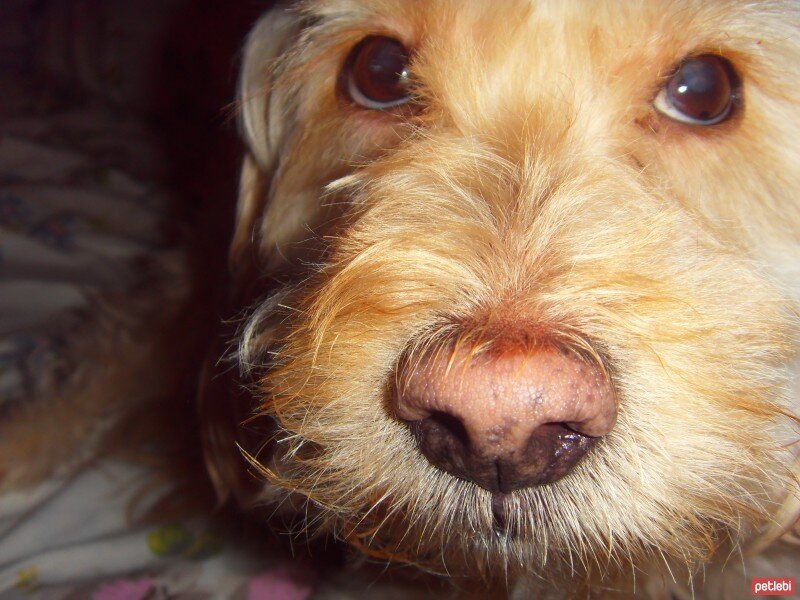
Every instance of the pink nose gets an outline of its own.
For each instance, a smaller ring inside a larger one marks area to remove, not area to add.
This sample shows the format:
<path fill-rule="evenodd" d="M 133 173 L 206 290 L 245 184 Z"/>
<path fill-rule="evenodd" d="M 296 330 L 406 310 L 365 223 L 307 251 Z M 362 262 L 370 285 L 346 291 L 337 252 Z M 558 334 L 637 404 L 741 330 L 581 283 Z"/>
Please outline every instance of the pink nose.
<path fill-rule="evenodd" d="M 613 387 L 600 367 L 564 350 L 544 345 L 531 351 L 511 351 L 499 355 L 490 353 L 474 356 L 468 348 L 430 352 L 420 360 L 411 359 L 401 366 L 394 401 L 397 414 L 411 425 L 421 450 L 431 463 L 445 471 L 478 484 L 490 491 L 506 493 L 529 486 L 557 481 L 574 467 L 598 438 L 610 432 L 616 421 L 616 401 Z"/>

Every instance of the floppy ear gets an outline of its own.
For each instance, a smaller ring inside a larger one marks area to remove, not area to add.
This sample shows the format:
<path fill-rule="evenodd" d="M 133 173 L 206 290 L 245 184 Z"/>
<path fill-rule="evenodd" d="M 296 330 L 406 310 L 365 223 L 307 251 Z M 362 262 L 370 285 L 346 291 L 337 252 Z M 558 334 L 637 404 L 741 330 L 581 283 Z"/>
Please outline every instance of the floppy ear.
<path fill-rule="evenodd" d="M 256 252 L 255 229 L 267 200 L 270 176 L 277 167 L 279 148 L 283 145 L 288 100 L 274 93 L 277 63 L 300 28 L 300 16 L 282 4 L 263 15 L 246 39 L 238 95 L 241 110 L 240 125 L 248 149 L 242 169 L 235 229 L 230 255 L 232 277 L 240 282 L 258 278 L 248 276 L 256 265 L 255 256 L 247 253 Z M 244 505 L 260 490 L 249 475 L 239 445 L 250 450 L 270 436 L 262 431 L 253 442 L 253 426 L 243 427 L 242 422 L 252 417 L 253 400 L 248 391 L 244 389 L 230 364 L 228 342 L 235 337 L 235 323 L 226 323 L 208 353 L 201 378 L 197 399 L 205 463 L 221 503 L 233 495 Z M 237 284 L 228 287 L 232 294 L 223 301 L 237 308 L 249 304 L 257 295 L 249 297 L 252 291 Z"/>
<path fill-rule="evenodd" d="M 240 126 L 248 152 L 242 168 L 235 229 L 230 252 L 231 264 L 238 270 L 247 257 L 248 248 L 254 248 L 255 228 L 267 198 L 270 175 L 277 168 L 278 154 L 285 134 L 289 107 L 288 99 L 274 93 L 278 61 L 299 31 L 301 16 L 285 3 L 281 3 L 261 17 L 250 33 L 245 43 L 243 63 L 238 88 L 238 100 L 240 108 Z"/>

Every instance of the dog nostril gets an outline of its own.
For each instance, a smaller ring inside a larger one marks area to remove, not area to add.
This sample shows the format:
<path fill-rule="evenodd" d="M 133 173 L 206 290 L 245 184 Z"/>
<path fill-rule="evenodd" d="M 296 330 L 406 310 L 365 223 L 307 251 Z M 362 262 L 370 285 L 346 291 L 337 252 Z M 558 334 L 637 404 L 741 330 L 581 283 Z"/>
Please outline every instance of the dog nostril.
<path fill-rule="evenodd" d="M 547 466 L 540 475 L 539 483 L 551 483 L 559 479 L 572 469 L 597 442 L 599 438 L 590 437 L 576 430 L 569 423 L 549 423 L 541 426 L 534 431 L 528 441 L 526 454 L 532 457 L 542 453 L 546 458 Z"/>
<path fill-rule="evenodd" d="M 435 428 L 444 434 L 452 437 L 467 449 L 470 445 L 470 440 L 469 435 L 461 419 L 455 416 L 442 411 L 433 411 L 427 420 L 429 423 L 428 427 Z"/>
<path fill-rule="evenodd" d="M 423 454 L 434 464 L 447 471 L 459 471 L 465 467 L 465 462 L 469 454 L 471 444 L 469 435 L 463 423 L 458 417 L 442 411 L 432 411 L 427 418 L 409 423 L 418 445 Z"/>

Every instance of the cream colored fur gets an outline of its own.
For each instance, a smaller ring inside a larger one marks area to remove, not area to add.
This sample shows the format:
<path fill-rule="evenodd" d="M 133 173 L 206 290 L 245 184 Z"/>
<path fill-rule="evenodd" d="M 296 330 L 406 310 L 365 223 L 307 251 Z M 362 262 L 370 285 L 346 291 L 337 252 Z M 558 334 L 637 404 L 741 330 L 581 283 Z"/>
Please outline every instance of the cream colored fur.
<path fill-rule="evenodd" d="M 253 313 L 239 343 L 242 365 L 257 375 L 263 411 L 279 424 L 275 455 L 264 456 L 265 496 L 307 499 L 311 529 L 323 528 L 355 544 L 371 556 L 403 561 L 443 574 L 519 580 L 520 593 L 748 596 L 750 583 L 741 576 L 752 550 L 760 558 L 772 553 L 782 558 L 753 563 L 746 576 L 787 575 L 800 573 L 799 557 L 790 532 L 798 517 L 797 426 L 793 415 L 800 409 L 796 367 L 800 297 L 800 9 L 794 1 L 315 0 L 273 10 L 255 27 L 247 45 L 241 91 L 243 129 L 251 152 L 245 162 L 233 261 L 235 269 L 246 253 L 258 255 L 262 274 L 295 273 L 294 284 L 284 286 Z M 561 482 L 513 493 L 512 525 L 522 534 L 506 538 L 492 534 L 490 493 L 436 470 L 416 450 L 408 429 L 390 414 L 386 392 L 400 357 L 446 336 L 459 335 L 464 323 L 509 322 L 591 341 L 607 361 L 620 399 L 618 426 L 602 445 Z M 412 69 L 424 111 L 410 117 L 374 114 L 348 106 L 337 92 L 337 78 L 349 49 L 368 34 L 391 35 L 415 50 Z M 656 114 L 651 102 L 677 64 L 688 54 L 719 53 L 727 57 L 743 79 L 744 109 L 736 120 L 707 130 L 683 126 Z"/>
<path fill-rule="evenodd" d="M 800 5 L 790 0 L 630 0 L 310 0 L 266 13 L 246 42 L 240 90 L 242 125 L 247 147 L 231 261 L 234 291 L 258 287 L 262 293 L 241 324 L 237 356 L 258 397 L 252 410 L 275 421 L 276 434 L 251 444 L 220 426 L 207 450 L 217 487 L 235 486 L 248 466 L 235 455 L 237 441 L 266 480 L 253 500 L 304 516 L 306 530 L 333 533 L 367 556 L 449 576 L 471 589 L 497 585 L 515 597 L 749 597 L 749 577 L 800 574 L 797 416 L 800 406 Z M 442 340 L 479 335 L 486 327 L 510 326 L 588 345 L 610 372 L 620 402 L 616 429 L 563 480 L 513 493 L 506 537 L 494 531 L 490 493 L 431 467 L 390 407 L 389 390 L 399 361 Z M 86 432 L 143 404 L 156 387 L 169 393 L 183 373 L 162 339 L 185 301 L 183 288 L 174 301 L 133 303 L 126 315 L 109 310 L 75 346 L 84 363 L 103 366 L 80 371 L 52 403 L 38 402 L 0 430 L 0 487 L 20 486 L 64 467 L 63 456 L 88 448 Z M 347 103 L 338 89 L 341 66 L 355 43 L 372 34 L 395 36 L 414 50 L 412 69 L 422 110 L 404 116 L 363 111 Z M 672 122 L 655 112 L 652 101 L 682 58 L 708 52 L 728 57 L 743 81 L 743 110 L 723 125 L 701 130 Z"/>

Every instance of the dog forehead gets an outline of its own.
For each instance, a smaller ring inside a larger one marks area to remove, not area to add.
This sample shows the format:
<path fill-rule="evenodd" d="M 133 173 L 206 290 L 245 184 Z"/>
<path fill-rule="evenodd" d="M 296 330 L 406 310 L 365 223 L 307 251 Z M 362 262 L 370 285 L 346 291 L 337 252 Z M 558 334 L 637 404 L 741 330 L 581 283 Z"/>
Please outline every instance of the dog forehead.
<path fill-rule="evenodd" d="M 608 57 L 599 50 L 663 45 L 664 41 L 713 42 L 736 34 L 736 30 L 746 26 L 748 17 L 785 12 L 786 2 L 765 0 L 757 8 L 745 0 L 717 0 L 713 3 L 694 0 L 633 0 L 629 2 L 614 0 L 594 0 L 591 4 L 581 0 L 376 0 L 312 0 L 301 4 L 303 12 L 342 31 L 355 28 L 395 34 L 415 50 L 447 53 L 451 63 L 458 64 L 460 58 L 491 57 L 501 51 L 507 55 L 528 49 L 540 51 L 527 53 L 527 58 L 532 65 L 543 59 L 570 58 L 564 53 L 589 52 L 593 63 Z M 455 49 L 463 52 L 460 56 L 451 54 Z M 465 47 L 474 51 L 463 55 Z"/>
<path fill-rule="evenodd" d="M 540 100 L 547 99 L 553 107 L 587 107 L 598 116 L 605 109 L 622 109 L 640 101 L 649 104 L 664 77 L 688 54 L 729 48 L 752 42 L 756 34 L 748 30 L 747 21 L 753 7 L 739 0 L 721 0 L 712 3 L 689 0 L 641 0 L 623 3 L 616 0 L 597 0 L 589 4 L 579 0 L 319 0 L 310 10 L 322 21 L 343 32 L 358 30 L 363 35 L 374 33 L 398 37 L 410 48 L 414 56 L 413 73 L 427 95 L 428 103 L 468 114 L 509 112 L 508 100 L 518 106 L 542 106 Z M 759 9 L 764 14 L 772 3 L 766 2 Z"/>

